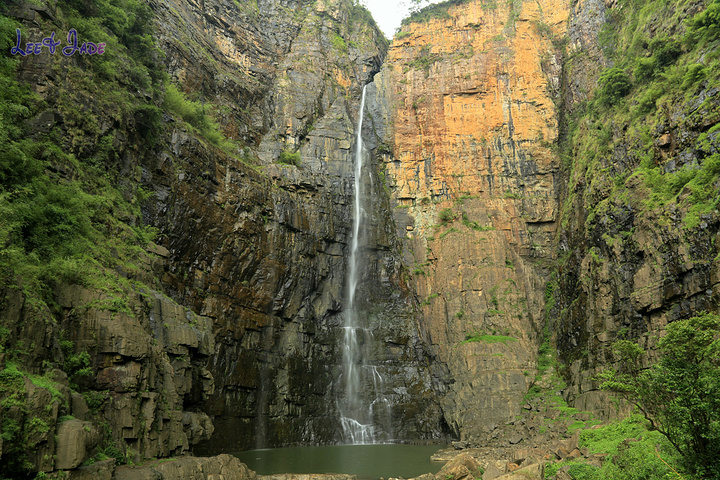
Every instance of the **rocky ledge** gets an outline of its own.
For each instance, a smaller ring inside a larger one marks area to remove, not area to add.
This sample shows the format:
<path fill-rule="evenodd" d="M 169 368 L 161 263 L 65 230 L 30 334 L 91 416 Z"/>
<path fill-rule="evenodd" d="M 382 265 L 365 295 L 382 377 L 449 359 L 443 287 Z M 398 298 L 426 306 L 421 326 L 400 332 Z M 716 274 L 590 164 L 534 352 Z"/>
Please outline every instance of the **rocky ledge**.
<path fill-rule="evenodd" d="M 70 471 L 69 480 L 255 480 L 258 476 L 238 459 L 230 455 L 224 454 L 213 457 L 186 457 L 170 459 L 155 460 L 141 466 L 116 466 L 114 460 L 99 462 Z"/>

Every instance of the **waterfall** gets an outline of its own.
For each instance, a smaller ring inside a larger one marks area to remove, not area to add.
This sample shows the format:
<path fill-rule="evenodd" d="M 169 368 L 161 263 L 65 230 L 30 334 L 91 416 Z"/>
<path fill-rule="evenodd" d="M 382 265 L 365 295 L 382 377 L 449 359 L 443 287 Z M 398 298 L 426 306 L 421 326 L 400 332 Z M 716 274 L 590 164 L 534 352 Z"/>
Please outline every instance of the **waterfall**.
<path fill-rule="evenodd" d="M 361 251 L 361 237 L 363 229 L 367 196 L 362 180 L 366 153 L 363 146 L 362 131 L 366 91 L 364 86 L 359 113 L 354 164 L 354 186 L 355 190 L 353 228 L 348 269 L 347 297 L 343 333 L 343 367 L 342 380 L 344 384 L 343 397 L 338 401 L 344 442 L 354 444 L 374 443 L 391 439 L 389 428 L 390 404 L 383 394 L 384 388 L 384 380 L 377 366 L 369 362 L 373 360 L 371 349 L 376 344 L 366 318 L 361 315 L 357 308 L 355 298 L 360 277 Z"/>

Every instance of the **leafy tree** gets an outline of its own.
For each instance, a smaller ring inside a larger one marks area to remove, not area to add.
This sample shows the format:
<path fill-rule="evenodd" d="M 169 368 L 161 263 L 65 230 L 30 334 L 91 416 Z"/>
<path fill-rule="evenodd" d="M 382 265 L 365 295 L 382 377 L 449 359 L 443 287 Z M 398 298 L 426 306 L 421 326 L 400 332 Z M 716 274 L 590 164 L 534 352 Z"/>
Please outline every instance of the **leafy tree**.
<path fill-rule="evenodd" d="M 621 360 L 619 369 L 601 374 L 602 383 L 601 388 L 618 392 L 626 399 L 639 407 L 654 428 L 667 437 L 683 457 L 683 462 L 688 471 L 702 478 L 720 478 L 720 373 L 720 316 L 708 313 L 702 313 L 696 317 L 671 323 L 667 329 L 667 334 L 659 343 L 660 361 L 648 368 L 642 368 L 641 361 L 645 353 L 637 344 L 627 340 L 620 340 L 614 344 L 615 355 Z"/>

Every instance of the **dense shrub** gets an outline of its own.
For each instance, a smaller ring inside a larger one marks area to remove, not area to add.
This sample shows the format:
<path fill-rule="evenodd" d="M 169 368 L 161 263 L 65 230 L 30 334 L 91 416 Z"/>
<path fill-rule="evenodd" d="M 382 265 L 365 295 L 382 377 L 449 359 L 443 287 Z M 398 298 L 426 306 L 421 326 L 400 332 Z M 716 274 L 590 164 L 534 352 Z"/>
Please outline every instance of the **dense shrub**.
<path fill-rule="evenodd" d="M 688 40 L 691 42 L 706 41 L 713 41 L 720 36 L 720 0 L 713 0 L 706 9 L 687 21 L 688 29 Z"/>
<path fill-rule="evenodd" d="M 655 57 L 639 58 L 636 66 L 633 72 L 636 81 L 647 81 L 651 79 L 654 75 L 657 68 L 657 60 Z"/>
<path fill-rule="evenodd" d="M 188 123 L 195 128 L 209 141 L 215 145 L 220 146 L 224 139 L 219 127 L 207 114 L 208 109 L 205 105 L 187 99 L 184 94 L 173 83 L 168 83 L 165 88 L 165 95 L 163 107 L 180 116 Z"/>
<path fill-rule="evenodd" d="M 605 69 L 599 78 L 599 88 L 598 97 L 601 102 L 607 105 L 612 105 L 617 103 L 629 93 L 632 88 L 632 83 L 628 75 L 622 70 L 615 67 Z"/>
<path fill-rule="evenodd" d="M 655 58 L 658 67 L 663 68 L 674 63 L 682 52 L 682 47 L 680 42 L 676 38 L 660 37 L 655 37 L 649 44 L 649 48 L 652 53 L 653 58 Z"/>
<path fill-rule="evenodd" d="M 299 166 L 301 162 L 300 152 L 294 152 L 290 150 L 283 150 L 280 154 L 278 161 L 279 163 L 289 165 Z"/>
<path fill-rule="evenodd" d="M 441 210 L 438 217 L 441 223 L 449 223 L 453 221 L 455 217 L 451 209 L 450 208 L 446 208 L 446 209 Z"/>

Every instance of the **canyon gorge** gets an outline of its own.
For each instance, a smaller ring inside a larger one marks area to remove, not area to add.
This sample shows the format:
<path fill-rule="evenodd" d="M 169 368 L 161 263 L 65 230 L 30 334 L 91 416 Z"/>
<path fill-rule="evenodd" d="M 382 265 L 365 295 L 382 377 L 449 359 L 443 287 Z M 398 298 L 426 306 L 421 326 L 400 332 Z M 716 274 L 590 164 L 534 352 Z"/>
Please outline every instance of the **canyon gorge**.
<path fill-rule="evenodd" d="M 0 168 L 0 352 L 0 472 L 12 479 L 69 472 L 70 478 L 134 478 L 121 465 L 194 453 L 208 476 L 245 468 L 224 454 L 255 448 L 331 444 L 371 436 L 372 440 L 474 446 L 532 444 L 529 425 L 513 422 L 535 407 L 529 392 L 545 386 L 548 358 L 563 383 L 555 393 L 571 406 L 605 421 L 628 413 L 601 385 L 596 375 L 618 363 L 612 344 L 630 338 L 647 351 L 646 365 L 657 359 L 657 345 L 669 324 L 704 311 L 720 313 L 720 95 L 717 24 L 696 21 L 712 2 L 696 0 L 453 0 L 415 12 L 389 42 L 364 7 L 350 0 L 16 0 L 0 8 L 2 30 Z M 63 44 L 70 28 L 81 40 L 107 44 L 103 55 L 13 55 L 16 27 L 27 41 L 40 42 L 52 32 Z M 371 429 L 347 431 L 354 402 L 378 404 Z"/>

